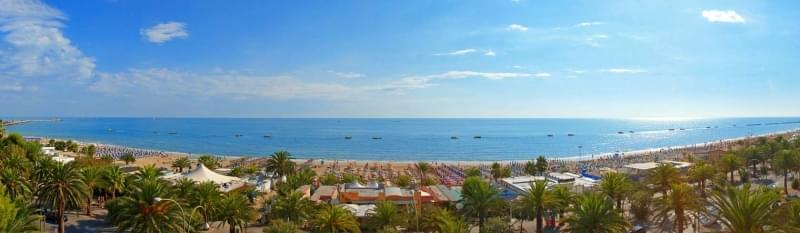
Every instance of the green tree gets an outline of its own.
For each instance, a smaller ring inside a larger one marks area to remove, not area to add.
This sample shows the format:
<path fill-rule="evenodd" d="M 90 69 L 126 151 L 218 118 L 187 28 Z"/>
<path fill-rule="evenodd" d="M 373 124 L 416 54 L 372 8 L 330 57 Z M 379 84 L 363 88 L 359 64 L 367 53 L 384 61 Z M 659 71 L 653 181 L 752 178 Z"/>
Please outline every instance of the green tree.
<path fill-rule="evenodd" d="M 648 222 L 652 213 L 651 207 L 652 207 L 654 201 L 653 198 L 653 194 L 645 190 L 640 190 L 635 192 L 631 195 L 630 202 L 630 212 L 634 220 L 640 222 Z"/>
<path fill-rule="evenodd" d="M 567 217 L 566 222 L 566 232 L 579 233 L 620 233 L 627 232 L 627 228 L 630 227 L 630 223 L 624 218 L 619 210 L 614 209 L 614 203 L 606 195 L 592 192 L 578 198 L 576 203 L 571 210 L 572 214 Z"/>
<path fill-rule="evenodd" d="M 618 210 L 622 210 L 623 203 L 625 199 L 632 190 L 633 186 L 631 182 L 626 175 L 620 173 L 612 172 L 605 175 L 600 182 L 600 188 L 601 192 L 616 202 L 616 207 Z"/>
<path fill-rule="evenodd" d="M 284 219 L 301 225 L 305 220 L 309 219 L 314 209 L 314 204 L 300 193 L 295 191 L 292 191 L 284 196 L 280 196 L 274 200 L 271 209 L 271 214 L 278 219 Z"/>
<path fill-rule="evenodd" d="M 423 161 L 419 162 L 416 165 L 419 171 L 422 175 L 424 175 L 431 171 L 432 168 L 430 164 L 426 162 L 421 162 Z"/>
<path fill-rule="evenodd" d="M 524 169 L 525 173 L 532 176 L 536 175 L 538 172 L 537 173 L 536 163 L 533 161 L 527 161 L 525 164 Z"/>
<path fill-rule="evenodd" d="M 745 184 L 740 188 L 730 186 L 718 191 L 712 192 L 710 203 L 719 211 L 719 215 L 722 225 L 726 227 L 730 232 L 743 233 L 760 233 L 765 232 L 774 223 L 771 219 L 773 215 L 771 214 L 777 201 L 779 200 L 779 196 L 777 192 L 763 188 L 755 189 L 751 189 L 750 184 Z"/>
<path fill-rule="evenodd" d="M 503 218 L 499 217 L 494 217 L 487 219 L 487 221 L 485 224 L 485 228 L 484 232 L 499 233 L 512 233 L 511 225 L 509 224 L 510 220 L 510 219 Z"/>
<path fill-rule="evenodd" d="M 220 158 L 210 155 L 203 155 L 198 158 L 198 162 L 203 165 L 207 168 L 213 170 L 219 167 L 220 165 Z"/>
<path fill-rule="evenodd" d="M 549 167 L 548 162 L 544 156 L 539 156 L 536 161 L 536 170 L 539 174 L 540 175 L 544 175 L 544 173 Z"/>
<path fill-rule="evenodd" d="M 411 177 L 410 177 L 406 175 L 400 175 L 396 177 L 394 181 L 395 185 L 405 188 L 410 187 L 411 183 Z"/>
<path fill-rule="evenodd" d="M 237 226 L 240 232 L 245 232 L 246 223 L 255 220 L 256 214 L 255 209 L 253 209 L 245 196 L 238 193 L 228 193 L 219 203 L 217 212 L 215 218 L 217 220 L 228 224 L 230 233 L 236 233 Z"/>
<path fill-rule="evenodd" d="M 695 212 L 702 209 L 702 205 L 690 186 L 684 183 L 678 183 L 672 185 L 670 190 L 666 196 L 663 196 L 655 202 L 655 217 L 656 221 L 661 223 L 662 227 L 672 222 L 673 232 L 682 233 L 688 224 L 690 213 Z"/>
<path fill-rule="evenodd" d="M 335 233 L 342 232 L 352 232 L 359 233 L 360 231 L 359 224 L 353 215 L 347 210 L 339 206 L 327 204 L 324 204 L 323 206 L 312 221 L 315 228 L 315 232 Z"/>
<path fill-rule="evenodd" d="M 368 214 L 366 222 L 368 227 L 375 230 L 380 229 L 385 227 L 394 228 L 403 224 L 404 218 L 400 211 L 394 203 L 387 201 L 380 201 L 376 203 L 375 210 L 369 213 Z"/>
<path fill-rule="evenodd" d="M 93 158 L 95 156 L 96 152 L 97 149 L 95 145 L 91 144 L 85 148 L 84 154 L 90 158 Z"/>
<path fill-rule="evenodd" d="M 181 157 L 172 162 L 172 166 L 173 168 L 177 168 L 179 173 L 182 173 L 184 168 L 187 168 L 191 166 L 191 164 L 188 158 L 186 157 Z"/>
<path fill-rule="evenodd" d="M 136 158 L 132 155 L 134 154 L 126 153 L 120 157 L 120 161 L 121 159 L 127 165 L 136 161 Z"/>
<path fill-rule="evenodd" d="M 14 200 L 27 198 L 31 196 L 32 192 L 30 183 L 26 177 L 22 175 L 20 170 L 10 167 L 6 167 L 4 168 L 0 168 L 0 182 L 4 187 L 5 193 L 10 199 Z"/>
<path fill-rule="evenodd" d="M 219 202 L 222 196 L 222 194 L 218 189 L 216 184 L 210 181 L 206 181 L 208 182 L 203 182 L 196 185 L 193 194 L 190 198 L 189 203 L 192 206 L 198 206 L 203 207 L 199 209 L 202 216 L 204 223 L 208 223 L 211 216 L 216 213 Z"/>
<path fill-rule="evenodd" d="M 645 178 L 646 183 L 650 184 L 654 186 L 656 190 L 662 193 L 662 195 L 666 195 L 672 184 L 677 183 L 681 181 L 681 176 L 677 168 L 671 165 L 667 164 L 660 164 L 648 174 Z"/>
<path fill-rule="evenodd" d="M 786 204 L 781 206 L 778 213 L 776 214 L 777 218 L 773 218 L 773 225 L 779 229 L 786 233 L 800 232 L 800 200 L 794 200 Z"/>
<path fill-rule="evenodd" d="M 788 175 L 789 171 L 796 170 L 800 165 L 800 157 L 796 150 L 781 150 L 775 154 L 773 161 L 773 169 L 782 173 L 784 180 L 784 193 L 788 195 Z"/>
<path fill-rule="evenodd" d="M 146 233 L 159 232 L 185 232 L 184 230 L 188 224 L 180 209 L 184 208 L 167 198 L 172 198 L 170 187 L 163 182 L 155 180 L 144 180 L 134 182 L 130 187 L 127 195 L 114 199 L 107 204 L 109 222 L 118 228 L 118 232 Z"/>
<path fill-rule="evenodd" d="M 324 185 L 334 185 L 339 183 L 340 182 L 338 177 L 334 174 L 332 173 L 328 173 L 326 174 L 320 178 L 320 182 Z"/>
<path fill-rule="evenodd" d="M 496 206 L 502 204 L 502 199 L 500 199 L 499 192 L 485 181 L 477 177 L 468 177 L 464 182 L 462 189 L 462 202 L 463 206 L 462 210 L 466 216 L 478 218 L 479 226 L 482 230 L 485 221 L 488 217 L 489 212 Z"/>
<path fill-rule="evenodd" d="M 697 187 L 700 192 L 702 197 L 706 196 L 705 188 L 707 188 L 706 181 L 710 180 L 715 176 L 716 172 L 713 166 L 705 163 L 697 163 L 689 169 L 689 180 L 696 183 Z"/>
<path fill-rule="evenodd" d="M 481 177 L 482 175 L 482 173 L 478 168 L 474 167 L 470 167 L 466 169 L 465 168 L 464 173 L 466 177 Z"/>
<path fill-rule="evenodd" d="M 116 199 L 116 193 L 124 190 L 126 182 L 126 175 L 119 166 L 113 165 L 104 171 L 103 177 L 104 183 L 107 190 L 112 195 L 112 199 Z"/>
<path fill-rule="evenodd" d="M 52 172 L 45 183 L 40 188 L 37 193 L 37 200 L 40 204 L 56 211 L 58 222 L 58 233 L 64 233 L 64 224 L 63 217 L 67 208 L 80 208 L 82 200 L 88 196 L 88 189 L 82 178 L 82 176 L 78 169 L 72 163 L 64 164 L 58 163 L 52 168 Z"/>
<path fill-rule="evenodd" d="M 720 167 L 724 169 L 725 172 L 730 174 L 730 183 L 734 183 L 734 172 L 738 170 L 739 168 L 743 166 L 743 164 L 742 159 L 737 156 L 734 153 L 731 152 L 724 154 L 720 161 L 719 160 L 720 166 Z"/>
<path fill-rule="evenodd" d="M 41 218 L 33 214 L 33 209 L 21 201 L 13 201 L 5 195 L 4 188 L 0 185 L 0 232 L 39 232 L 38 223 Z"/>
<path fill-rule="evenodd" d="M 88 192 L 86 206 L 86 214 L 91 217 L 91 207 L 93 196 L 94 190 L 99 187 L 103 184 L 103 172 L 97 167 L 90 166 L 84 167 L 81 171 L 83 182 L 86 184 Z"/>
<path fill-rule="evenodd" d="M 511 175 L 511 171 L 509 167 L 507 166 L 502 165 L 496 162 L 492 164 L 491 169 L 492 178 L 496 181 L 499 179 L 503 178 L 508 177 Z"/>
<path fill-rule="evenodd" d="M 285 151 L 278 151 L 273 153 L 267 161 L 266 168 L 266 172 L 271 172 L 279 177 L 287 176 L 293 173 L 295 169 L 296 165 L 292 160 L 293 158 L 289 152 Z"/>
<path fill-rule="evenodd" d="M 555 209 L 558 205 L 558 199 L 547 189 L 545 180 L 541 180 L 533 182 L 529 191 L 522 196 L 522 203 L 525 208 L 530 208 L 529 212 L 533 213 L 535 215 L 536 223 L 536 233 L 542 233 L 543 229 L 543 216 L 546 210 Z"/>

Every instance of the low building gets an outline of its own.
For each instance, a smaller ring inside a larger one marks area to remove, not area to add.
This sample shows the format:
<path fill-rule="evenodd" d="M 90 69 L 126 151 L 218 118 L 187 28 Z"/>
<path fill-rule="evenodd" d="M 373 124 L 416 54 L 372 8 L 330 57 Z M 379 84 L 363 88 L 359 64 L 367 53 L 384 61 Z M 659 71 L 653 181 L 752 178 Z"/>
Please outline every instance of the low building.
<path fill-rule="evenodd" d="M 344 187 L 338 192 L 339 203 L 356 204 L 373 204 L 382 201 L 389 201 L 399 205 L 406 205 L 413 204 L 415 200 L 421 203 L 431 203 L 435 202 L 434 196 L 430 193 L 423 190 L 415 190 L 396 187 L 374 188 L 363 187 L 361 188 L 348 188 Z"/>
<path fill-rule="evenodd" d="M 530 189 L 532 183 L 537 181 L 546 180 L 546 178 L 542 176 L 518 176 L 516 177 L 512 177 L 502 178 L 500 181 L 500 185 L 507 189 L 515 192 L 519 194 L 527 193 Z"/>
<path fill-rule="evenodd" d="M 319 203 L 322 202 L 332 204 L 338 204 L 339 194 L 337 186 L 320 185 L 314 192 L 309 199 L 312 201 Z"/>
<path fill-rule="evenodd" d="M 688 170 L 689 167 L 691 167 L 692 163 L 677 161 L 665 160 L 661 160 L 663 161 L 653 162 L 637 163 L 625 165 L 620 171 L 630 176 L 635 180 L 639 180 L 650 173 L 654 169 L 663 164 L 667 164 L 673 166 L 679 170 L 684 171 Z"/>

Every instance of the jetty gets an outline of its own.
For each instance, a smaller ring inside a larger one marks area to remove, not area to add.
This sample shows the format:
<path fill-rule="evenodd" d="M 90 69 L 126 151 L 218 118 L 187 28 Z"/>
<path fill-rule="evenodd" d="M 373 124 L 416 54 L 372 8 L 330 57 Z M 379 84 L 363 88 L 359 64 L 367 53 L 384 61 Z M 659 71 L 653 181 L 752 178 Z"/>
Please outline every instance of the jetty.
<path fill-rule="evenodd" d="M 60 121 L 60 119 L 56 118 L 54 119 L 42 119 L 22 120 L 0 120 L 0 124 L 4 127 L 18 125 L 20 125 L 35 122 L 51 122 Z"/>

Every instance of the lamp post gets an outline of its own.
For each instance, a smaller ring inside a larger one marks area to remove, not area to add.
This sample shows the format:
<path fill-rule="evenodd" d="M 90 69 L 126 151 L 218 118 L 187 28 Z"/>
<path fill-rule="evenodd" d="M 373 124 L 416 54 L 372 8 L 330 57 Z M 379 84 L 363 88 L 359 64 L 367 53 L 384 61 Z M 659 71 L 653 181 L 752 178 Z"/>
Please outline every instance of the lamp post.
<path fill-rule="evenodd" d="M 184 222 L 184 232 L 188 232 L 188 222 L 185 217 L 185 213 L 183 209 L 180 204 L 176 201 L 172 199 L 166 198 L 155 197 L 153 200 L 156 202 L 166 201 L 170 201 L 176 204 L 179 208 L 180 209 L 182 218 Z"/>

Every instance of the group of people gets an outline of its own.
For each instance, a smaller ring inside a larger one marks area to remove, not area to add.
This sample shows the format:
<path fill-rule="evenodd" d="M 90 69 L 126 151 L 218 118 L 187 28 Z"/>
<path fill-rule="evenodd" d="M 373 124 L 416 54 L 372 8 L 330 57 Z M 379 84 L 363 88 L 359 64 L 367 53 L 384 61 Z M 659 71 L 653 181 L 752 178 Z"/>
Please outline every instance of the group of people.
<path fill-rule="evenodd" d="M 166 152 L 162 151 L 142 149 L 133 148 L 116 146 L 106 145 L 98 145 L 96 150 L 96 154 L 101 155 L 111 155 L 113 158 L 118 159 L 126 154 L 130 154 L 136 158 L 141 158 L 157 156 L 165 156 Z"/>

